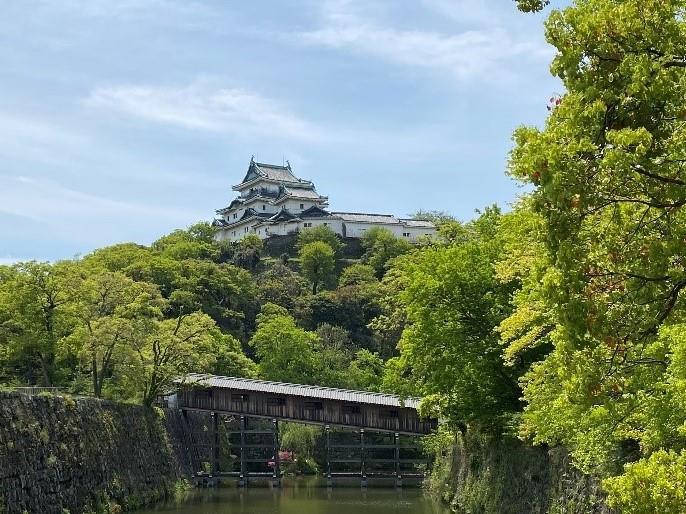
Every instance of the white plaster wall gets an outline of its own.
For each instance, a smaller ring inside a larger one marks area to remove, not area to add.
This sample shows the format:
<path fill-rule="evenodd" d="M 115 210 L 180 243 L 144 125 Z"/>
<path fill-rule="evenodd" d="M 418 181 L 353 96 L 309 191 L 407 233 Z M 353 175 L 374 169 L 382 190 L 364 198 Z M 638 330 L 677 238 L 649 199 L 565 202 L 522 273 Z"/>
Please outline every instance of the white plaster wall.
<path fill-rule="evenodd" d="M 346 237 L 361 237 L 370 229 L 376 227 L 382 228 L 388 230 L 398 237 L 402 237 L 403 231 L 403 227 L 399 225 L 376 223 L 352 222 L 345 222 L 346 232 Z"/>

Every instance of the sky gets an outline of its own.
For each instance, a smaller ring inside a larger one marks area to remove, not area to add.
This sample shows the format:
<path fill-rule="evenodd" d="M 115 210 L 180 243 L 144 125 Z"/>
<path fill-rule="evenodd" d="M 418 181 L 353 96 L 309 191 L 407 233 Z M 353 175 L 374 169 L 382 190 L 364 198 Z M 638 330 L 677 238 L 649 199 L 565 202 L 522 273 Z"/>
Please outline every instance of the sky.
<path fill-rule="evenodd" d="M 98 247 L 128 241 L 148 244 L 169 231 L 211 218 L 235 196 L 231 186 L 241 181 L 253 154 L 258 161 L 279 164 L 288 159 L 296 175 L 313 181 L 335 211 L 388 213 L 404 216 L 421 209 L 446 211 L 465 221 L 473 217 L 475 210 L 494 203 L 507 207 L 524 190 L 504 174 L 513 130 L 520 125 L 542 125 L 548 100 L 562 88 L 548 73 L 553 51 L 543 38 L 543 16 L 519 13 L 509 0 L 295 0 L 291 1 L 167 0 L 3 0 L 0 6 L 0 264 L 29 259 L 52 260 L 83 255 Z"/>

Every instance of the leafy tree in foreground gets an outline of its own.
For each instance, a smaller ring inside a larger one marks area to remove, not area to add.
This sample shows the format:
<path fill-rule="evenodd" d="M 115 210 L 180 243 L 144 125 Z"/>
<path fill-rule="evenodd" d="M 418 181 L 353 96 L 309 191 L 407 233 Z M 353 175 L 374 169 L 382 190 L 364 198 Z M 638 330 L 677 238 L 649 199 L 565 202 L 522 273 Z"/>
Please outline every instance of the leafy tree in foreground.
<path fill-rule="evenodd" d="M 686 256 L 686 55 L 686 3 L 682 0 L 576 0 L 571 6 L 552 12 L 546 24 L 546 39 L 558 49 L 550 70 L 563 81 L 567 92 L 550 103 L 551 114 L 543 130 L 528 127 L 517 129 L 510 165 L 511 174 L 536 186 L 532 208 L 543 218 L 545 243 L 551 266 L 536 296 L 544 302 L 544 311 L 554 314 L 553 352 L 526 375 L 524 392 L 527 404 L 522 431 L 539 442 L 566 444 L 581 468 L 608 475 L 621 474 L 620 463 L 640 458 L 622 477 L 608 481 L 611 503 L 626 512 L 686 512 L 683 497 L 671 496 L 669 507 L 655 499 L 659 496 L 658 476 L 670 482 L 665 487 L 682 488 L 679 475 L 668 471 L 686 446 L 685 417 L 676 400 L 682 398 L 675 386 L 682 379 L 680 359 L 685 317 Z M 644 479 L 639 503 L 621 491 Z M 669 452 L 666 458 L 650 456 L 661 448 Z"/>
<path fill-rule="evenodd" d="M 402 383 L 407 376 L 413 384 L 409 388 L 401 386 L 399 393 L 412 389 L 425 395 L 422 410 L 446 418 L 454 427 L 476 422 L 500 427 L 507 415 L 520 409 L 520 392 L 515 371 L 505 366 L 501 354 L 501 343 L 494 328 L 510 313 L 510 298 L 517 285 L 510 283 L 502 283 L 496 278 L 495 266 L 503 248 L 498 233 L 501 216 L 497 209 L 489 209 L 469 227 L 471 235 L 468 241 L 458 244 L 425 248 L 397 260 L 395 265 L 405 277 L 405 287 L 400 296 L 406 310 L 408 323 L 400 342 L 401 357 L 390 362 L 388 373 L 396 376 L 385 378 L 386 387 Z"/>
<path fill-rule="evenodd" d="M 56 352 L 59 339 L 70 332 L 73 320 L 66 307 L 73 295 L 75 276 L 72 263 L 62 262 L 52 265 L 48 263 L 26 262 L 13 266 L 14 271 L 6 273 L 0 285 L 0 318 L 3 322 L 7 346 L 6 352 L 10 360 L 15 359 L 23 360 L 25 367 L 25 378 L 31 382 L 37 381 L 46 386 L 54 385 L 56 378 Z"/>
<path fill-rule="evenodd" d="M 172 319 L 163 319 L 156 321 L 147 337 L 134 339 L 131 346 L 131 356 L 127 366 L 122 370 L 122 379 L 129 391 L 136 394 L 145 406 L 150 406 L 159 394 L 167 393 L 175 379 L 187 373 L 210 368 L 216 361 L 222 336 L 215 323 L 208 315 L 198 312 L 189 314 L 184 314 Z"/>
<path fill-rule="evenodd" d="M 320 241 L 305 244 L 299 251 L 299 257 L 301 261 L 301 269 L 304 276 L 312 285 L 312 293 L 316 294 L 319 289 L 332 281 L 335 267 L 334 251 L 328 244 Z"/>
<path fill-rule="evenodd" d="M 88 276 L 75 287 L 74 298 L 69 307 L 78 324 L 71 334 L 60 341 L 60 346 L 64 351 L 73 353 L 88 368 L 91 377 L 93 394 L 97 397 L 102 397 L 105 381 L 111 377 L 115 367 L 123 360 L 124 356 L 137 341 L 147 337 L 154 324 L 154 320 L 161 317 L 164 301 L 155 286 L 147 283 L 135 282 L 122 274 L 108 272 Z"/>

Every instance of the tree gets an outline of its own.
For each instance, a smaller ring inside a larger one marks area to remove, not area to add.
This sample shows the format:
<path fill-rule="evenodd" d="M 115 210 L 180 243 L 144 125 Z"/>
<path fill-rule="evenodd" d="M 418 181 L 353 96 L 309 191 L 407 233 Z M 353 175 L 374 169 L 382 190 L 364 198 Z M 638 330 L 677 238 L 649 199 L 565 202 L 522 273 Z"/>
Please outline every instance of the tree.
<path fill-rule="evenodd" d="M 347 375 L 348 379 L 348 387 L 354 389 L 372 391 L 378 391 L 381 387 L 384 369 L 384 362 L 381 358 L 378 353 L 374 353 L 366 349 L 362 349 L 357 351 L 354 358 L 350 364 Z"/>
<path fill-rule="evenodd" d="M 376 277 L 374 268 L 368 265 L 357 263 L 355 263 L 343 269 L 343 270 L 339 279 L 339 287 L 356 286 L 366 284 L 374 284 L 379 282 Z"/>
<path fill-rule="evenodd" d="M 263 241 L 255 234 L 248 234 L 238 241 L 237 249 L 233 257 L 233 262 L 237 265 L 241 267 L 252 271 L 256 269 L 260 261 L 261 253 L 263 249 Z"/>
<path fill-rule="evenodd" d="M 122 378 L 131 393 L 136 395 L 144 405 L 151 406 L 158 395 L 165 393 L 170 389 L 174 380 L 187 373 L 209 370 L 215 362 L 222 336 L 214 321 L 204 313 L 196 312 L 188 314 L 181 314 L 175 318 L 157 320 L 147 337 L 133 340 L 130 358 L 126 366 L 122 366 Z"/>
<path fill-rule="evenodd" d="M 374 340 L 372 332 L 368 326 L 370 322 L 380 314 L 379 300 L 380 294 L 378 284 L 366 284 L 361 286 L 348 286 L 332 291 L 324 291 L 303 300 L 300 305 L 299 318 L 306 328 L 315 329 L 323 324 L 327 324 L 341 327 L 346 330 L 357 348 L 364 347 L 376 351 L 381 351 Z"/>
<path fill-rule="evenodd" d="M 445 211 L 435 210 L 418 210 L 411 215 L 411 219 L 418 220 L 429 221 L 433 223 L 439 227 L 445 223 L 455 221 L 455 217 Z"/>
<path fill-rule="evenodd" d="M 618 464 L 641 457 L 641 464 L 626 468 L 629 475 L 651 471 L 654 476 L 674 477 L 673 488 L 683 487 L 674 474 L 655 471 L 667 461 L 649 458 L 659 448 L 680 452 L 686 445 L 684 434 L 675 428 L 686 420 L 680 408 L 675 410 L 668 393 L 676 377 L 674 363 L 679 351 L 685 309 L 686 255 L 686 179 L 684 175 L 686 92 L 684 48 L 686 43 L 683 0 L 577 0 L 571 6 L 552 12 L 546 24 L 546 38 L 558 51 L 550 69 L 565 85 L 565 95 L 551 98 L 549 117 L 543 129 L 524 127 L 517 130 L 509 167 L 512 175 L 535 186 L 531 208 L 543 219 L 543 241 L 550 260 L 549 270 L 535 295 L 552 318 L 552 352 L 525 376 L 523 432 L 537 442 L 568 445 L 578 466 L 605 476 L 621 473 Z M 624 495 L 609 498 L 625 512 L 670 511 L 656 501 L 649 476 L 644 476 L 643 510 L 635 510 Z M 527 8 L 540 9 L 543 2 L 521 2 Z M 669 508 L 681 512 L 686 506 L 682 502 Z M 672 421 L 657 425 L 654 419 Z"/>
<path fill-rule="evenodd" d="M 295 307 L 296 301 L 307 294 L 309 290 L 309 286 L 306 280 L 286 266 L 282 264 L 275 264 L 257 276 L 258 297 L 262 303 L 273 303 L 281 306 L 292 312 Z"/>
<path fill-rule="evenodd" d="M 140 282 L 135 282 L 121 273 L 106 272 L 101 274 L 86 275 L 75 288 L 74 298 L 69 307 L 78 323 L 73 332 L 60 340 L 60 346 L 63 351 L 74 354 L 88 368 L 91 377 L 93 394 L 98 398 L 102 397 L 104 382 L 112 376 L 115 366 L 120 363 L 124 355 L 137 340 L 147 337 L 155 319 L 161 318 L 164 301 L 154 285 Z"/>
<path fill-rule="evenodd" d="M 334 253 L 333 249 L 326 243 L 319 241 L 306 244 L 299 250 L 299 256 L 301 263 L 301 269 L 304 276 L 312 285 L 312 291 L 315 295 L 319 288 L 332 280 L 335 266 Z"/>
<path fill-rule="evenodd" d="M 313 350 L 318 340 L 317 335 L 296 326 L 295 321 L 284 308 L 271 304 L 265 304 L 258 318 L 258 327 L 249 344 L 255 351 L 258 361 L 259 373 L 262 378 L 279 381 L 308 384 L 317 383 L 317 359 Z"/>
<path fill-rule="evenodd" d="M 505 366 L 501 354 L 501 345 L 494 328 L 510 313 L 510 298 L 517 284 L 498 282 L 494 268 L 503 247 L 497 235 L 501 216 L 497 209 L 489 208 L 469 228 L 472 235 L 468 241 L 456 245 L 426 247 L 396 262 L 406 279 L 405 289 L 399 294 L 405 307 L 408 322 L 400 341 L 401 358 L 394 363 L 397 378 L 411 372 L 411 379 L 425 397 L 422 407 L 425 411 L 444 417 L 456 427 L 466 423 L 479 423 L 500 428 L 510 415 L 520 409 L 517 375 Z"/>
<path fill-rule="evenodd" d="M 410 243 L 393 235 L 389 230 L 379 227 L 375 227 L 366 231 L 362 238 L 362 245 L 365 250 L 362 260 L 366 264 L 370 265 L 375 271 L 378 278 L 382 277 L 386 270 L 390 261 L 395 258 L 407 252 L 412 248 Z"/>
<path fill-rule="evenodd" d="M 180 270 L 174 284 L 174 290 L 169 298 L 174 314 L 185 314 L 198 310 L 207 313 L 223 329 L 239 337 L 244 337 L 251 328 L 257 308 L 257 290 L 255 282 L 249 272 L 231 264 L 218 264 L 205 260 L 186 260 L 181 263 Z"/>
<path fill-rule="evenodd" d="M 214 234 L 216 229 L 206 222 L 201 222 L 191 226 L 185 230 L 176 230 L 171 233 L 160 238 L 151 245 L 152 249 L 158 252 L 162 255 L 176 260 L 191 259 L 203 259 L 216 260 L 220 254 L 220 247 L 214 240 Z"/>
<path fill-rule="evenodd" d="M 9 359 L 16 358 L 27 359 L 26 378 L 29 383 L 39 382 L 47 386 L 52 386 L 56 380 L 55 357 L 58 340 L 70 331 L 72 320 L 66 306 L 72 296 L 72 289 L 74 282 L 73 266 L 67 262 L 53 264 L 33 262 L 15 264 L 12 272 L 5 272 L 1 285 L 3 300 L 0 304 L 0 317 L 3 321 Z M 35 373 L 36 367 L 40 373 Z"/>
<path fill-rule="evenodd" d="M 343 244 L 339 236 L 327 225 L 318 225 L 318 226 L 304 229 L 299 233 L 296 245 L 299 251 L 305 246 L 311 243 L 319 241 L 328 244 L 334 252 L 335 256 L 339 254 L 343 246 Z"/>

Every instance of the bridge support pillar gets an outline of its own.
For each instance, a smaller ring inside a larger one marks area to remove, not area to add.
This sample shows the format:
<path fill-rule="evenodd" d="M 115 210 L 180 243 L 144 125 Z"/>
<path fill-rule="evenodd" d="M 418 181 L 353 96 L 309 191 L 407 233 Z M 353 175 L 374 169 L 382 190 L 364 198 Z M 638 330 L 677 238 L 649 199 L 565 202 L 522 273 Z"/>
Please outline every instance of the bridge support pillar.
<path fill-rule="evenodd" d="M 279 449 L 280 451 L 279 437 L 278 420 L 274 418 L 272 421 L 273 439 L 274 464 L 273 471 L 273 477 L 272 481 L 274 486 L 278 488 L 281 484 L 280 463 Z"/>
<path fill-rule="evenodd" d="M 327 487 L 331 487 L 332 485 L 331 465 L 330 460 L 330 426 L 326 424 L 325 428 L 326 440 L 326 477 Z"/>
<path fill-rule="evenodd" d="M 395 483 L 398 488 L 402 487 L 402 479 L 400 467 L 400 437 L 399 433 L 394 433 L 395 453 L 394 457 L 395 463 Z"/>
<path fill-rule="evenodd" d="M 211 450 L 212 452 L 211 473 L 213 477 L 218 476 L 219 470 L 219 457 L 220 453 L 219 442 L 219 430 L 218 428 L 219 414 L 215 412 L 211 412 L 212 426 L 212 446 Z"/>
<path fill-rule="evenodd" d="M 361 473 L 361 487 L 366 488 L 367 486 L 367 481 L 365 461 L 366 457 L 365 444 L 365 433 L 364 429 L 360 429 L 360 451 Z"/>
<path fill-rule="evenodd" d="M 247 476 L 245 438 L 246 420 L 245 416 L 240 416 L 240 465 L 239 486 L 243 487 L 248 485 L 247 481 L 248 477 Z"/>

